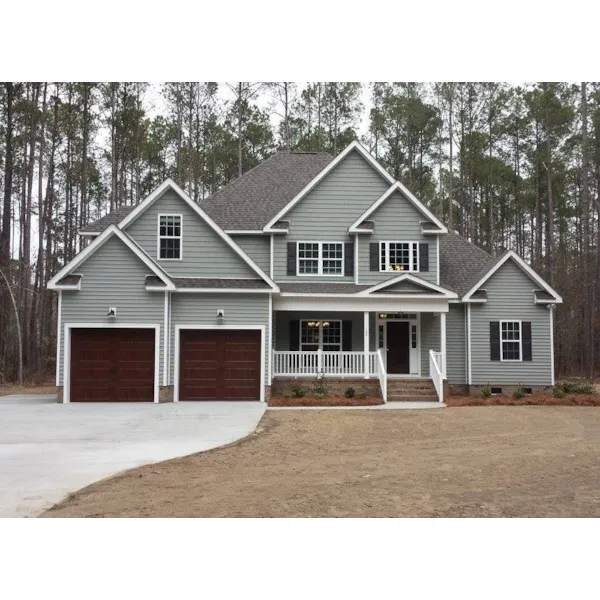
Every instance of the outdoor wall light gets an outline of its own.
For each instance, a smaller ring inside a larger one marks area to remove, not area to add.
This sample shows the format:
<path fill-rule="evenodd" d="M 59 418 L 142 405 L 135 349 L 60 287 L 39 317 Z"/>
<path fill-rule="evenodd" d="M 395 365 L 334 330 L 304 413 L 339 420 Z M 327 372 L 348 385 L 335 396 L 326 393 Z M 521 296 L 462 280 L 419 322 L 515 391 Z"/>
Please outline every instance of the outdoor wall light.
<path fill-rule="evenodd" d="M 110 307 L 109 306 L 108 311 L 106 316 L 110 319 L 115 319 L 117 316 L 117 308 L 115 307 Z"/>
<path fill-rule="evenodd" d="M 225 317 L 225 310 L 223 309 L 218 309 L 217 312 L 217 319 L 222 321 Z"/>

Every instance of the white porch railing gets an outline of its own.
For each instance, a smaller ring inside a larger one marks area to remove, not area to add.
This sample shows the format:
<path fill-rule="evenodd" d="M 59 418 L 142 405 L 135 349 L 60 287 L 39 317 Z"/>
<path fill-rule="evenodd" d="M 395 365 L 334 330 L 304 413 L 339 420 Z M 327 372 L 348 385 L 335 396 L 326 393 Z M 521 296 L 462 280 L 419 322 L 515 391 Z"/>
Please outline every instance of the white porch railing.
<path fill-rule="evenodd" d="M 378 349 L 377 353 L 376 358 L 377 375 L 379 380 L 383 399 L 384 403 L 388 402 L 387 401 L 387 374 L 383 354 L 383 349 Z"/>
<path fill-rule="evenodd" d="M 430 375 L 434 384 L 440 402 L 443 402 L 443 382 L 444 378 L 443 369 L 443 356 L 442 352 L 435 352 L 434 350 L 430 350 L 429 355 L 429 365 Z"/>
<path fill-rule="evenodd" d="M 361 351 L 352 352 L 348 351 L 335 352 L 319 351 L 310 352 L 294 351 L 273 351 L 273 376 L 316 376 L 320 374 L 327 376 L 377 376 L 377 352 L 367 352 L 367 368 L 365 372 L 365 352 Z"/>

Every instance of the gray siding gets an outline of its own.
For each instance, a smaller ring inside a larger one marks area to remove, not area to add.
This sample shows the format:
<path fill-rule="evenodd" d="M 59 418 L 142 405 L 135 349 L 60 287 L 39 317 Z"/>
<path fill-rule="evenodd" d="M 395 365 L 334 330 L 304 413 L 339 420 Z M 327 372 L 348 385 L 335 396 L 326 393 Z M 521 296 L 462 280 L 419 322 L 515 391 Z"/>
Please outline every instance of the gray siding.
<path fill-rule="evenodd" d="M 231 236 L 234 240 L 263 271 L 268 275 L 270 275 L 270 236 L 266 235 L 236 235 Z"/>
<path fill-rule="evenodd" d="M 421 232 L 421 227 L 420 223 L 426 219 L 414 206 L 411 202 L 397 190 L 368 218 L 375 223 L 373 235 L 359 235 L 359 284 L 376 283 L 397 276 L 397 272 L 386 273 L 370 271 L 369 256 L 369 243 L 384 241 L 429 242 L 429 271 L 414 273 L 423 279 L 433 283 L 437 283 L 437 269 L 438 261 L 436 236 L 432 235 L 424 236 Z"/>
<path fill-rule="evenodd" d="M 484 286 L 489 294 L 487 304 L 471 306 L 472 383 L 476 385 L 551 385 L 550 313 L 545 306 L 533 304 L 533 290 L 536 286 L 513 261 L 507 261 Z M 532 362 L 503 362 L 490 360 L 490 345 L 489 322 L 502 320 L 532 321 Z"/>
<path fill-rule="evenodd" d="M 466 308 L 464 304 L 450 304 L 446 319 L 446 339 L 447 355 L 446 359 L 447 375 L 449 383 L 460 384 L 466 384 L 466 355 L 465 332 L 465 310 Z"/>
<path fill-rule="evenodd" d="M 421 376 L 425 377 L 429 377 L 429 351 L 432 349 L 438 353 L 441 349 L 440 322 L 440 317 L 436 317 L 431 313 L 421 313 Z"/>
<path fill-rule="evenodd" d="M 106 315 L 108 307 L 113 306 L 117 307 L 117 323 L 159 324 L 161 326 L 159 380 L 162 386 L 162 358 L 164 314 L 164 293 L 149 292 L 145 291 L 145 276 L 152 273 L 118 238 L 113 237 L 109 240 L 75 271 L 83 275 L 81 291 L 62 291 L 61 356 L 59 360 L 59 385 L 63 385 L 64 357 L 64 324 L 69 323 L 109 323 Z"/>
<path fill-rule="evenodd" d="M 221 308 L 225 310 L 225 317 L 224 324 L 228 326 L 238 325 L 243 326 L 265 326 L 265 385 L 268 381 L 269 323 L 269 296 L 265 294 L 210 294 L 182 293 L 172 295 L 171 314 L 171 366 L 171 384 L 175 383 L 174 372 L 175 357 L 179 350 L 175 345 L 175 325 L 196 325 L 217 326 L 216 311 Z"/>
<path fill-rule="evenodd" d="M 352 321 L 352 349 L 355 351 L 363 350 L 363 328 L 364 320 L 363 313 L 325 312 L 317 312 L 277 311 L 275 314 L 275 349 L 280 351 L 289 350 L 289 322 L 293 320 L 331 320 Z M 374 316 L 371 321 L 373 324 Z"/>
<path fill-rule="evenodd" d="M 353 237 L 347 235 L 348 227 L 377 200 L 389 187 L 388 182 L 356 152 L 352 152 L 303 199 L 283 218 L 290 221 L 289 235 L 276 235 L 274 239 L 274 275 L 276 281 L 327 281 L 350 282 L 354 281 L 354 277 L 307 277 L 287 276 L 286 268 L 287 242 L 302 241 L 318 241 L 353 242 Z"/>
<path fill-rule="evenodd" d="M 255 278 L 256 274 L 192 209 L 189 205 L 185 202 L 172 190 L 168 190 L 125 230 L 165 271 L 173 276 L 202 277 L 222 277 Z M 158 227 L 158 214 L 181 214 L 183 221 L 183 244 L 182 260 L 158 260 L 157 251 Z"/>

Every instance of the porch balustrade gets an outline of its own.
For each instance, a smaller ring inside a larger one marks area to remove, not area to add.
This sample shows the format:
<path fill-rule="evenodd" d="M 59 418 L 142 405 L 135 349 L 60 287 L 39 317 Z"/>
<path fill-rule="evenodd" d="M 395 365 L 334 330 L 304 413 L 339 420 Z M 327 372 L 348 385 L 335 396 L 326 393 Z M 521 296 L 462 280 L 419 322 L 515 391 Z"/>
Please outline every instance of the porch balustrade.
<path fill-rule="evenodd" d="M 298 351 L 273 351 L 273 376 L 315 376 L 319 375 L 344 377 L 351 376 L 367 376 L 371 377 L 377 375 L 377 352 L 366 352 L 344 351 L 339 352 L 317 351 L 310 352 Z M 367 363 L 367 369 L 365 369 L 365 359 Z"/>

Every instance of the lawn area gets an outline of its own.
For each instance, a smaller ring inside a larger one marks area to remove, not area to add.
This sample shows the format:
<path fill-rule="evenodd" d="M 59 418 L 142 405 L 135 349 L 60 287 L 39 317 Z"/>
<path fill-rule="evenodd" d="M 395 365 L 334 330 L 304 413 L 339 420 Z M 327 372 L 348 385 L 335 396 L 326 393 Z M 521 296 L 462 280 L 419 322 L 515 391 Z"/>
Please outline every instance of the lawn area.
<path fill-rule="evenodd" d="M 600 409 L 591 407 L 521 407 L 473 407 L 416 411 L 267 411 L 255 434 L 231 446 L 129 471 L 81 490 L 43 515 L 57 517 L 370 517 L 600 517 Z"/>

